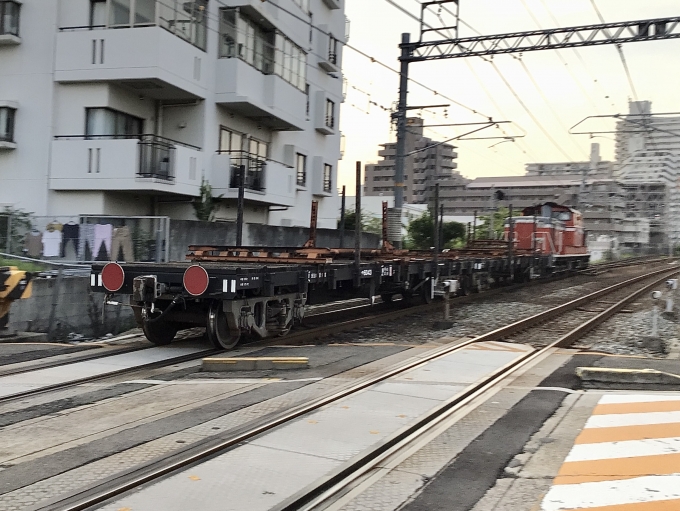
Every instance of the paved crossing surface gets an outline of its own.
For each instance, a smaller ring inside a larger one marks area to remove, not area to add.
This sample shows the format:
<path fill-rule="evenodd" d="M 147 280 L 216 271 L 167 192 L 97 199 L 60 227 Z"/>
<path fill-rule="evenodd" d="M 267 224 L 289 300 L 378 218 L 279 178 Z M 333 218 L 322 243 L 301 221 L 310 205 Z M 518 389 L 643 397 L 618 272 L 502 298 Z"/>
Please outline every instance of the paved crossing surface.
<path fill-rule="evenodd" d="M 148 510 L 182 511 L 195 508 L 198 501 L 203 511 L 264 511 L 274 508 L 315 481 L 338 469 L 354 457 L 378 444 L 448 400 L 465 391 L 468 386 L 490 375 L 533 349 L 528 346 L 497 342 L 488 342 L 470 346 L 386 380 L 370 388 L 324 407 L 230 451 L 121 498 L 103 508 L 107 511 L 126 509 L 137 511 Z"/>
<path fill-rule="evenodd" d="M 637 394 L 609 394 L 602 397 L 568 455 L 542 503 L 541 511 L 556 511 L 582 509 L 592 511 L 680 511 L 680 395 L 664 394 L 645 395 Z"/>
<path fill-rule="evenodd" d="M 97 359 L 84 361 L 12 375 L 0 377 L 0 397 L 9 397 L 25 392 L 43 389 L 81 379 L 111 374 L 119 371 L 143 366 L 147 364 L 171 360 L 175 358 L 207 351 L 205 344 L 198 343 L 153 347 L 133 352 L 109 356 Z"/>

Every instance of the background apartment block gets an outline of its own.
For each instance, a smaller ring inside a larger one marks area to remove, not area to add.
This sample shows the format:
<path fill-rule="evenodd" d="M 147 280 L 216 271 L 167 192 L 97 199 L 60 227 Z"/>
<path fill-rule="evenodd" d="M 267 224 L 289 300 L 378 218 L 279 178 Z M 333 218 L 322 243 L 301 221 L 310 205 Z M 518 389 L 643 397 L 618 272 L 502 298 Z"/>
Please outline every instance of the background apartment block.
<path fill-rule="evenodd" d="M 199 196 L 202 179 L 211 185 L 213 196 L 222 196 L 218 219 L 235 219 L 239 168 L 245 168 L 246 222 L 308 226 L 311 200 L 319 200 L 319 227 L 334 227 L 337 213 L 337 163 L 340 156 L 339 108 L 342 101 L 342 43 L 345 38 L 344 0 L 181 0 L 0 0 L 0 171 L 3 181 L 0 204 L 31 211 L 40 216 L 103 215 L 162 215 L 177 219 L 195 219 L 191 201 Z"/>
<path fill-rule="evenodd" d="M 439 143 L 423 135 L 423 119 L 410 117 L 407 121 L 406 156 L 404 175 L 404 199 L 407 203 L 416 204 L 428 204 L 434 199 L 431 190 L 432 183 L 439 181 L 444 181 L 464 184 L 466 181 L 458 174 L 456 159 L 458 155 L 453 144 Z M 365 170 L 365 195 L 370 196 L 393 195 L 395 167 L 396 143 L 384 143 L 378 153 L 383 159 L 375 164 L 367 164 Z"/>
<path fill-rule="evenodd" d="M 680 242 L 680 190 L 678 183 L 680 176 L 680 116 L 661 113 L 653 115 L 651 101 L 637 101 L 629 103 L 629 113 L 617 123 L 616 136 L 616 152 L 617 166 L 614 174 L 625 190 L 626 210 L 628 215 L 649 219 L 651 243 L 661 246 L 676 245 Z"/>

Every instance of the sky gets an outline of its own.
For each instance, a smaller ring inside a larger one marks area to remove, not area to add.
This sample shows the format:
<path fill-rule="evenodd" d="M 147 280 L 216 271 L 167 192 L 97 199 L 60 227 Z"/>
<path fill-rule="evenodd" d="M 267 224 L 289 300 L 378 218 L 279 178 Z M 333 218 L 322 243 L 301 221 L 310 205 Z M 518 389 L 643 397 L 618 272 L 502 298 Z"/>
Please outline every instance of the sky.
<path fill-rule="evenodd" d="M 489 129 L 474 135 L 500 138 L 453 142 L 458 148 L 458 170 L 467 177 L 522 175 L 527 162 L 587 161 L 591 142 L 601 143 L 602 159 L 614 159 L 614 135 L 572 135 L 569 129 L 589 116 L 627 113 L 629 100 L 651 100 L 653 113 L 680 112 L 680 39 L 662 41 L 631 43 L 622 46 L 632 83 L 628 80 L 623 64 L 615 45 L 530 52 L 523 54 L 463 58 L 410 64 L 410 77 L 434 90 L 438 95 L 411 82 L 408 105 L 452 105 L 448 107 L 421 111 L 419 115 L 429 124 L 445 124 L 481 122 L 491 117 L 495 121 L 511 121 L 500 129 Z M 352 196 L 355 184 L 355 162 L 369 163 L 378 161 L 379 144 L 396 139 L 390 120 L 390 111 L 397 103 L 399 75 L 378 63 L 398 69 L 399 43 L 403 32 L 410 32 L 412 40 L 418 40 L 420 24 L 391 3 L 419 17 L 420 0 L 346 0 L 346 14 L 350 21 L 349 45 L 371 56 L 377 63 L 346 46 L 343 56 L 343 71 L 346 81 L 346 99 L 341 108 L 341 131 L 346 136 L 344 157 L 339 166 L 339 186 L 346 185 Z M 471 0 L 460 0 L 460 37 L 475 36 L 473 29 L 485 35 L 549 28 L 600 23 L 594 4 L 606 22 L 680 16 L 680 3 L 676 0 Z M 447 127 L 426 128 L 425 135 L 436 140 L 445 140 L 469 131 L 470 127 Z M 615 129 L 612 121 L 587 121 L 586 130 Z M 452 24 L 452 16 L 443 11 L 440 18 L 430 18 L 428 22 Z M 512 141 L 503 140 L 506 135 L 523 136 Z"/>

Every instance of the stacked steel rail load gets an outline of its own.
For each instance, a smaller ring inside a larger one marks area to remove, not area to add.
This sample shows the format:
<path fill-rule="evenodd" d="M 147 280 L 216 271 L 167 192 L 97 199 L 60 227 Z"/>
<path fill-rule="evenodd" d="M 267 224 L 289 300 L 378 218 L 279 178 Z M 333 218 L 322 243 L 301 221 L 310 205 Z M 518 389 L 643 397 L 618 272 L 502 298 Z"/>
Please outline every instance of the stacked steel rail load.
<path fill-rule="evenodd" d="M 263 338 L 287 334 L 295 323 L 303 321 L 306 305 L 331 302 L 349 298 L 381 296 L 384 301 L 391 301 L 395 295 L 401 295 L 406 302 L 429 302 L 434 296 L 445 293 L 444 283 L 457 282 L 457 294 L 483 291 L 495 285 L 543 277 L 562 270 L 585 268 L 589 260 L 578 212 L 555 204 L 546 204 L 538 211 L 531 211 L 531 217 L 515 217 L 506 223 L 505 240 L 469 240 L 465 249 L 414 251 L 395 249 L 384 239 L 380 249 L 362 249 L 358 243 L 355 249 L 316 247 L 316 221 L 312 218 L 309 241 L 302 247 L 256 247 L 190 246 L 187 263 L 141 263 L 94 265 L 91 280 L 92 290 L 126 296 L 149 341 L 159 345 L 170 343 L 180 329 L 205 325 L 210 339 L 217 348 L 233 348 L 243 335 Z M 542 237 L 553 242 L 537 243 Z M 386 226 L 388 216 L 384 213 L 382 222 Z"/>

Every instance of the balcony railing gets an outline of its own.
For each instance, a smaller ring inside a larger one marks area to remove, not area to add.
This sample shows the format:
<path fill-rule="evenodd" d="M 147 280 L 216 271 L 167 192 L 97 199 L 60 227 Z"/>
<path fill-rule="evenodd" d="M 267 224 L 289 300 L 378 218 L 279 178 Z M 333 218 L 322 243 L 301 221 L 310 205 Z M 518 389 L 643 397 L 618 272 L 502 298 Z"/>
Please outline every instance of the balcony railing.
<path fill-rule="evenodd" d="M 175 177 L 175 157 L 176 147 L 172 142 L 164 138 L 152 135 L 142 135 L 139 142 L 140 154 L 139 168 L 137 174 L 140 177 L 157 179 L 169 181 L 174 181 Z"/>
<path fill-rule="evenodd" d="M 325 125 L 330 129 L 334 129 L 335 127 L 335 117 L 332 115 L 327 115 L 325 119 Z"/>
<path fill-rule="evenodd" d="M 182 2 L 175 0 L 157 0 L 151 13 L 136 12 L 132 11 L 119 13 L 111 4 L 114 0 L 105 0 L 104 24 L 94 23 L 83 25 L 60 27 L 59 31 L 132 28 L 160 26 L 204 51 L 206 50 L 208 29 L 207 0 L 186 0 Z"/>
<path fill-rule="evenodd" d="M 221 151 L 220 154 L 227 154 L 231 157 L 230 174 L 230 188 L 240 188 L 242 175 L 244 178 L 244 188 L 247 190 L 261 192 L 265 190 L 265 175 L 267 163 L 263 157 L 244 151 Z"/>

